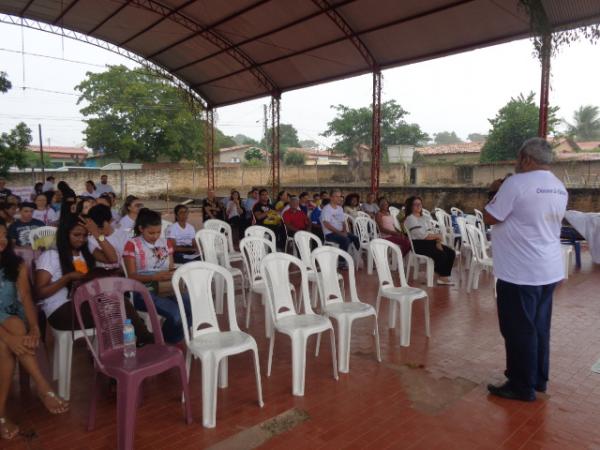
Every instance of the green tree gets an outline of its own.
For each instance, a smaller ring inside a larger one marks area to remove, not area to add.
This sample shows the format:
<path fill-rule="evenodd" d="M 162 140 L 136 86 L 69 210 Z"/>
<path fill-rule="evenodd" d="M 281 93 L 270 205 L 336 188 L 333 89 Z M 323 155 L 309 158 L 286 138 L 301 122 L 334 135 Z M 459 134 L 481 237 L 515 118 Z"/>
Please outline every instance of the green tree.
<path fill-rule="evenodd" d="M 202 118 L 199 108 L 193 107 L 185 95 L 166 80 L 145 68 L 128 69 L 124 66 L 110 66 L 105 72 L 97 73 L 87 72 L 85 80 L 75 87 L 81 94 L 77 104 L 86 104 L 80 111 L 86 118 L 87 127 L 84 132 L 87 144 L 97 153 L 115 154 L 121 161 L 158 161 L 162 160 L 177 161 L 183 159 L 203 161 L 205 150 L 205 122 Z M 236 145 L 234 141 L 217 129 L 215 133 L 215 149 Z"/>
<path fill-rule="evenodd" d="M 450 132 L 446 131 L 443 131 L 438 133 L 434 134 L 434 141 L 436 145 L 443 145 L 458 144 L 463 142 L 456 134 L 454 131 Z"/>
<path fill-rule="evenodd" d="M 568 128 L 567 133 L 579 141 L 588 141 L 600 139 L 600 110 L 597 106 L 585 105 L 586 106 L 581 106 L 573 113 L 573 124 L 567 123 Z"/>
<path fill-rule="evenodd" d="M 517 156 L 518 150 L 526 139 L 537 136 L 539 121 L 539 109 L 535 101 L 535 95 L 532 91 L 527 97 L 522 94 L 515 98 L 511 98 L 509 102 L 499 110 L 495 118 L 489 120 L 491 127 L 486 143 L 482 148 L 480 159 L 483 162 L 489 162 L 507 160 L 514 160 Z M 556 115 L 559 107 L 550 107 L 548 114 L 548 131 L 552 133 L 558 121 Z"/>
<path fill-rule="evenodd" d="M 284 164 L 291 166 L 303 166 L 306 162 L 306 156 L 304 152 L 296 150 L 290 150 L 286 152 L 284 159 Z"/>
<path fill-rule="evenodd" d="M 28 167 L 28 146 L 32 139 L 31 131 L 24 122 L 20 122 L 16 127 L 8 132 L 3 132 L 0 136 L 0 175 L 5 176 L 8 172 L 11 166 L 16 166 L 20 168 Z M 6 93 L 12 86 L 5 72 L 0 72 L 0 93 Z"/>
<path fill-rule="evenodd" d="M 372 111 L 370 107 L 353 108 L 343 105 L 331 106 L 337 113 L 336 117 L 327 124 L 327 129 L 321 136 L 336 138 L 333 146 L 337 151 L 349 156 L 355 155 L 360 144 L 371 145 Z M 381 142 L 384 149 L 393 144 L 421 145 L 429 141 L 429 136 L 420 129 L 419 125 L 406 123 L 405 118 L 408 114 L 394 99 L 381 104 Z"/>
<path fill-rule="evenodd" d="M 232 137 L 232 138 L 236 145 L 249 145 L 258 146 L 259 142 L 252 138 L 243 134 L 238 134 Z"/>
<path fill-rule="evenodd" d="M 256 160 L 261 161 L 265 159 L 263 153 L 259 148 L 253 147 L 249 149 L 244 153 L 244 159 L 247 161 L 251 161 Z"/>
<path fill-rule="evenodd" d="M 483 134 L 477 133 L 472 133 L 468 135 L 467 138 L 470 142 L 484 142 L 488 137 L 488 136 Z"/>
<path fill-rule="evenodd" d="M 283 159 L 285 153 L 289 147 L 300 147 L 300 143 L 298 137 L 297 131 L 293 125 L 289 124 L 280 124 L 279 131 L 280 152 Z M 267 133 L 266 140 L 263 138 L 260 145 L 265 148 L 270 152 L 272 151 L 272 129 L 268 127 Z"/>
<path fill-rule="evenodd" d="M 301 148 L 318 148 L 319 146 L 319 144 L 315 141 L 311 139 L 304 139 L 306 140 L 301 140 L 299 143 Z"/>

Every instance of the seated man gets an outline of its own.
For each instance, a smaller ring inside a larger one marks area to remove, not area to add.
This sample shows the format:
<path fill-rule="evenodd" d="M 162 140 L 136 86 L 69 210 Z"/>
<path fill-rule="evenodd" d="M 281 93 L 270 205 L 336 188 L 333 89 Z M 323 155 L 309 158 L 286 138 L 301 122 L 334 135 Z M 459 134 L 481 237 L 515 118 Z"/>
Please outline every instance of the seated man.
<path fill-rule="evenodd" d="M 273 230 L 276 236 L 276 245 L 279 250 L 284 250 L 286 238 L 284 228 L 282 225 L 282 219 L 280 215 L 269 201 L 269 195 L 267 189 L 261 189 L 259 192 L 259 199 L 253 207 L 253 212 L 257 225 L 261 225 Z"/>
<path fill-rule="evenodd" d="M 351 243 L 357 250 L 361 247 L 357 236 L 349 232 L 346 226 L 344 211 L 342 207 L 342 198 L 341 191 L 336 189 L 331 192 L 330 197 L 330 203 L 323 207 L 320 219 L 325 240 L 338 244 L 341 249 L 348 252 Z"/>
<path fill-rule="evenodd" d="M 203 200 L 202 204 L 203 212 L 203 221 L 206 221 L 210 219 L 224 220 L 223 208 L 221 204 L 217 199 L 214 191 L 210 190 L 207 193 L 207 198 Z"/>
<path fill-rule="evenodd" d="M 286 226 L 288 236 L 293 237 L 296 231 L 310 231 L 310 221 L 304 211 L 300 209 L 299 198 L 294 196 L 290 200 L 290 206 L 283 214 L 283 220 Z"/>
<path fill-rule="evenodd" d="M 41 221 L 33 218 L 33 212 L 36 206 L 33 202 L 22 202 L 19 208 L 20 218 L 14 221 L 10 226 L 8 230 L 8 236 L 16 247 L 31 247 L 32 243 L 30 240 L 30 232 L 35 229 L 46 225 Z"/>

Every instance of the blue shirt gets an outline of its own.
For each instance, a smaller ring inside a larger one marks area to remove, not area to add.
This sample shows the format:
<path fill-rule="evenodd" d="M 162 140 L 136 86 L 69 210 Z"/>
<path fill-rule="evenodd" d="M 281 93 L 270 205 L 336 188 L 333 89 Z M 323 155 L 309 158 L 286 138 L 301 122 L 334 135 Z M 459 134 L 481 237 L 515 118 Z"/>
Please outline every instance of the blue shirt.
<path fill-rule="evenodd" d="M 322 211 L 321 207 L 316 207 L 312 212 L 310 218 L 312 223 L 317 225 L 321 225 L 321 219 L 320 221 Z"/>

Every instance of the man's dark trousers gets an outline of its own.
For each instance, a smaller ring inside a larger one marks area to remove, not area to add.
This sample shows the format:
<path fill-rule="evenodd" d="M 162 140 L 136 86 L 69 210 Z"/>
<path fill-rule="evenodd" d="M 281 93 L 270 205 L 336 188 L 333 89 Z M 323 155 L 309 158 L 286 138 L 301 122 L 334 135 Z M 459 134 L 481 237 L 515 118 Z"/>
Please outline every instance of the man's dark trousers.
<path fill-rule="evenodd" d="M 549 347 L 553 292 L 558 283 L 538 286 L 520 285 L 498 280 L 497 285 L 497 301 L 500 330 L 505 340 L 506 354 L 506 375 L 513 390 L 523 395 L 531 395 L 535 394 L 534 390 L 545 391 L 549 372 Z"/>

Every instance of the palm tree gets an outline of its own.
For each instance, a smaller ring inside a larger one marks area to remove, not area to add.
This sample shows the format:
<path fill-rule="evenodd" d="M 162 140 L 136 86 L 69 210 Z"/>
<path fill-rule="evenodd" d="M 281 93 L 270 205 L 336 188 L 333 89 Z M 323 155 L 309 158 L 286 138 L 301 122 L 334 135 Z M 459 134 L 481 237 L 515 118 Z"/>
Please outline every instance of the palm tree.
<path fill-rule="evenodd" d="M 573 117 L 574 124 L 569 124 L 567 121 L 568 129 L 568 133 L 579 141 L 587 141 L 600 139 L 600 107 L 589 105 L 581 106 L 574 112 Z"/>

